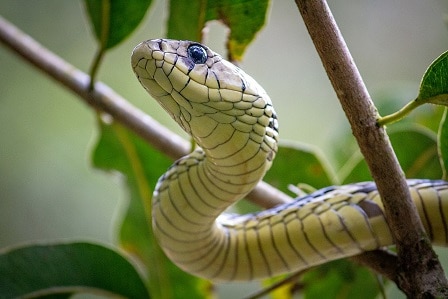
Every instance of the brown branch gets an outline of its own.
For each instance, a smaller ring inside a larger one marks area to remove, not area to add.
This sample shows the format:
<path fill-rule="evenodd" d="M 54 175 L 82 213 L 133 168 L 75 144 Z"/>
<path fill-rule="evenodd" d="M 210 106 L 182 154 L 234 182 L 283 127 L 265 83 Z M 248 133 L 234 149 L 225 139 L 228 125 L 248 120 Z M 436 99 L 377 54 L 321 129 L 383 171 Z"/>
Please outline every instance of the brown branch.
<path fill-rule="evenodd" d="M 329 78 L 351 125 L 353 133 L 365 158 L 383 201 L 387 218 L 397 246 L 398 254 L 398 265 L 397 284 L 409 297 L 418 298 L 448 297 L 448 284 L 440 264 L 430 244 L 411 198 L 404 176 L 384 128 L 377 125 L 378 114 L 333 17 L 325 0 L 295 0 L 297 5 Z"/>
<path fill-rule="evenodd" d="M 94 108 L 110 115 L 117 121 L 140 136 L 157 149 L 173 159 L 177 159 L 189 153 L 190 149 L 190 144 L 179 136 L 171 131 L 131 104 L 103 83 L 99 82 L 95 84 L 93 92 L 89 90 L 90 77 L 86 74 L 68 63 L 44 47 L 0 16 L 0 41 L 6 46 L 47 75 L 66 87 L 79 96 L 79 98 Z M 290 197 L 282 192 L 266 183 L 262 182 L 246 197 L 250 200 L 261 207 L 268 208 L 291 201 Z"/>

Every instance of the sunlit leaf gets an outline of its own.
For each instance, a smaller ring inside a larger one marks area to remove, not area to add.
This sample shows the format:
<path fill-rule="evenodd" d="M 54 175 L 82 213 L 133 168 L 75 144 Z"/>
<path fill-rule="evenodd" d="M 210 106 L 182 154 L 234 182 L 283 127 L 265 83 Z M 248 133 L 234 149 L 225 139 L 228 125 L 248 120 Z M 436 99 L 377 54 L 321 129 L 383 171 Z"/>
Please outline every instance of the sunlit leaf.
<path fill-rule="evenodd" d="M 152 0 L 86 0 L 84 1 L 95 36 L 104 49 L 108 49 L 113 47 L 119 43 L 132 33 L 140 23 L 149 7 L 151 4 Z"/>
<path fill-rule="evenodd" d="M 441 55 L 429 66 L 424 75 L 420 84 L 419 94 L 416 99 L 410 102 L 396 112 L 378 119 L 378 124 L 383 125 L 390 124 L 400 120 L 409 113 L 418 107 L 426 103 L 448 106 L 448 51 Z"/>
<path fill-rule="evenodd" d="M 152 191 L 159 176 L 164 173 L 172 161 L 161 153 L 155 150 L 140 138 L 117 124 L 108 125 L 100 123 L 101 135 L 94 152 L 93 159 L 95 166 L 108 171 L 117 171 L 125 176 L 130 198 L 120 230 L 120 245 L 128 252 L 135 256 L 140 261 L 148 275 L 148 283 L 151 294 L 154 298 L 207 298 L 211 296 L 211 285 L 206 281 L 190 275 L 181 270 L 170 261 L 166 257 L 158 245 L 151 230 L 151 202 Z"/>
<path fill-rule="evenodd" d="M 68 294 L 79 293 L 96 293 L 119 296 L 129 298 L 149 298 L 145 285 L 132 264 L 126 259 L 115 251 L 104 246 L 88 243 L 69 243 L 65 244 L 45 245 L 32 245 L 14 249 L 4 252 L 0 255 L 0 298 L 17 298 L 43 296 L 51 296 L 51 298 L 67 298 Z"/>
<path fill-rule="evenodd" d="M 267 10 L 269 6 L 269 0 L 234 0 L 190 1 L 170 0 L 170 15 L 168 21 L 168 38 L 193 40 L 198 41 L 202 40 L 202 31 L 207 21 L 218 20 L 227 26 L 230 30 L 227 42 L 228 55 L 230 60 L 241 60 L 245 50 L 248 45 L 254 38 L 256 33 L 262 28 L 266 21 Z"/>
<path fill-rule="evenodd" d="M 425 73 L 423 77 L 420 85 L 420 89 L 418 97 L 415 101 L 422 102 L 430 102 L 430 103 L 448 106 L 448 51 L 437 58 L 429 67 Z"/>

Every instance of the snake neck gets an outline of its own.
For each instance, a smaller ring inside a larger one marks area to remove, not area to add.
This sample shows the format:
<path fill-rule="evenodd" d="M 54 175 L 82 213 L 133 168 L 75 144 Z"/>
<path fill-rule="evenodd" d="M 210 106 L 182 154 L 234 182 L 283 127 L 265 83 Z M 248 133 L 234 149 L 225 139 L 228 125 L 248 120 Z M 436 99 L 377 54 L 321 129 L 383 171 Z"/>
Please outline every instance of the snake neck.
<path fill-rule="evenodd" d="M 222 212 L 253 189 L 269 168 L 276 149 L 261 146 L 240 132 L 234 132 L 233 138 L 246 139 L 243 147 L 232 147 L 233 142 L 211 148 L 199 149 L 175 162 L 159 181 L 156 187 L 153 199 L 153 229 L 161 246 L 169 257 L 182 268 L 191 270 L 191 264 L 196 259 L 208 255 L 212 247 L 218 246 L 223 251 L 228 247 L 228 231 L 217 219 Z M 202 273 L 199 268 L 196 274 L 202 276 L 212 276 L 207 273 Z"/>

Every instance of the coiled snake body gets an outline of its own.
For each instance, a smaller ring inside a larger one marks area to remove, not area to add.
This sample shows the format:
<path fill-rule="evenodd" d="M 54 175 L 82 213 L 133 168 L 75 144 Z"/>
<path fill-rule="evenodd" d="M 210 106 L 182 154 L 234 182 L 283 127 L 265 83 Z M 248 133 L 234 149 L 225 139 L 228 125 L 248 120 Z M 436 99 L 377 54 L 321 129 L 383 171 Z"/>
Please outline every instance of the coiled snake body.
<path fill-rule="evenodd" d="M 206 47 L 195 42 L 158 39 L 146 41 L 135 47 L 132 56 L 132 67 L 141 84 L 186 132 L 191 135 L 201 148 L 179 160 L 160 178 L 153 195 L 153 229 L 161 246 L 170 259 L 185 271 L 216 281 L 251 280 L 299 270 L 333 260 L 392 245 L 393 241 L 376 187 L 372 182 L 325 188 L 287 204 L 255 214 L 236 216 L 222 214 L 227 207 L 251 191 L 269 168 L 277 150 L 277 118 L 268 95 L 250 76 Z M 448 244 L 448 183 L 441 181 L 419 180 L 408 180 L 410 191 L 428 233 L 434 243 L 444 245 Z"/>

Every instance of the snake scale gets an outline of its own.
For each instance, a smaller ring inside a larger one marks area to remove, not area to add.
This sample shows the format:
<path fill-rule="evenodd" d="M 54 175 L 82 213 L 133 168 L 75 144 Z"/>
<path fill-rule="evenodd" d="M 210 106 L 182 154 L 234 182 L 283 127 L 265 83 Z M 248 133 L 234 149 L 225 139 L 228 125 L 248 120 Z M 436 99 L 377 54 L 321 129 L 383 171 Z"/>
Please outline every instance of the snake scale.
<path fill-rule="evenodd" d="M 268 170 L 276 154 L 278 137 L 278 122 L 270 98 L 261 86 L 243 71 L 206 47 L 195 42 L 158 39 L 143 42 L 134 49 L 132 56 L 132 67 L 142 86 L 196 142 L 201 147 L 175 162 L 159 180 L 153 195 L 153 229 L 160 245 L 171 260 L 185 271 L 215 281 L 242 281 L 265 278 L 284 273 L 301 270 L 336 259 L 347 257 L 393 244 L 391 234 L 375 184 L 370 182 L 325 188 L 286 204 L 254 214 L 237 216 L 223 213 L 225 209 L 251 191 Z M 448 245 L 448 182 L 433 180 L 408 180 L 410 192 L 433 244 Z"/>

